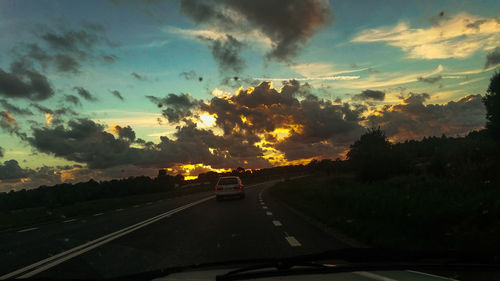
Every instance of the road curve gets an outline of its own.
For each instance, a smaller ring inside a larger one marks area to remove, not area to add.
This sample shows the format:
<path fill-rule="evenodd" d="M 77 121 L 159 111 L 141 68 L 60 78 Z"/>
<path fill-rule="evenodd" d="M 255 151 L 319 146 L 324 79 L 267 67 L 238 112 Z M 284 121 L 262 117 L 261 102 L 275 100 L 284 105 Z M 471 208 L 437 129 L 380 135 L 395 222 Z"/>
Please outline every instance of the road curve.
<path fill-rule="evenodd" d="M 248 187 L 245 200 L 226 200 L 218 203 L 211 193 L 203 193 L 177 198 L 167 199 L 161 198 L 146 204 L 94 214 L 84 218 L 72 219 L 15 230 L 0 232 L 0 243 L 4 262 L 0 263 L 0 278 L 13 277 L 39 277 L 92 279 L 114 277 L 161 268 L 236 259 L 283 257 L 317 252 L 346 246 L 308 223 L 268 196 L 265 191 L 273 183 L 266 183 Z"/>

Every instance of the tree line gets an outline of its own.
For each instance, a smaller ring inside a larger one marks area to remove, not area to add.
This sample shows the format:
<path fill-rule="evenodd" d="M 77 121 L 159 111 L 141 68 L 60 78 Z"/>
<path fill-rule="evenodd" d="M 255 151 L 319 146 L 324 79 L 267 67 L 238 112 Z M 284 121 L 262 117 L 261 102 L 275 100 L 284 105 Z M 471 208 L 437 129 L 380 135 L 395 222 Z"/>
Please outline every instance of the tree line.
<path fill-rule="evenodd" d="M 481 181 L 486 182 L 497 180 L 500 167 L 500 72 L 496 72 L 491 78 L 487 93 L 483 100 L 487 111 L 486 118 L 486 129 L 474 131 L 463 137 L 448 137 L 444 135 L 440 137 L 427 137 L 420 140 L 410 140 L 394 144 L 389 142 L 384 132 L 379 128 L 370 129 L 351 145 L 347 156 L 350 169 L 355 172 L 358 178 L 365 181 L 371 181 L 383 179 L 393 176 L 411 174 L 424 174 L 441 177 L 450 177 L 461 178 L 468 181 L 475 182 Z"/>

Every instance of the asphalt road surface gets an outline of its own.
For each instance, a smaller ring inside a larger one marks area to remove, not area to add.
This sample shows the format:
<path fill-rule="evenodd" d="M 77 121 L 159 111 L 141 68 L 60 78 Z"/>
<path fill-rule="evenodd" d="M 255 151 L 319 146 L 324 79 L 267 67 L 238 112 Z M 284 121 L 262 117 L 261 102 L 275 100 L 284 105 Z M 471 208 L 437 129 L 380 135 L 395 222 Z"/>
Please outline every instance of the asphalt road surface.
<path fill-rule="evenodd" d="M 86 217 L 38 225 L 26 228 L 0 232 L 0 278 L 33 277 L 68 278 L 105 278 L 169 267 L 238 259 L 284 257 L 317 252 L 346 246 L 310 224 L 267 195 L 266 190 L 273 183 L 266 183 L 258 185 L 249 186 L 246 191 L 246 198 L 217 202 L 211 192 L 170 199 L 159 198 L 155 201 L 125 209 L 116 209 Z"/>

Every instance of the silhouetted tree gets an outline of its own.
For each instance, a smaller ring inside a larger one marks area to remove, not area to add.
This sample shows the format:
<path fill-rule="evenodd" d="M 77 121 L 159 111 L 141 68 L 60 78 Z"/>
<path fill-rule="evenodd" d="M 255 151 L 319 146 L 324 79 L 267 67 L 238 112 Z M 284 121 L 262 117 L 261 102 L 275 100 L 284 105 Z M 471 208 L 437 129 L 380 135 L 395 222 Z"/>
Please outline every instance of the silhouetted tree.
<path fill-rule="evenodd" d="M 486 116 L 487 122 L 486 126 L 492 137 L 496 139 L 500 139 L 500 72 L 496 72 L 491 78 L 487 93 L 483 100 L 487 111 Z"/>
<path fill-rule="evenodd" d="M 355 143 L 350 146 L 350 150 L 347 155 L 348 159 L 350 162 L 358 177 L 364 180 L 372 181 L 373 180 L 386 178 L 390 175 L 392 163 L 391 164 L 392 156 L 391 144 L 387 139 L 385 133 L 379 128 L 375 129 L 369 129 L 367 133 L 363 134 Z"/>

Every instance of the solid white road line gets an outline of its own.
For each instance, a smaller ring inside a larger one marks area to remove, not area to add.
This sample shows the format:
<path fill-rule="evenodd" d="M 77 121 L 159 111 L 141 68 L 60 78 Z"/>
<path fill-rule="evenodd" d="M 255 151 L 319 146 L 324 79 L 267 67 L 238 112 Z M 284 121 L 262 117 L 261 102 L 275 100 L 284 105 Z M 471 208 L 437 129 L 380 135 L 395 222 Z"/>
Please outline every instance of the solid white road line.
<path fill-rule="evenodd" d="M 298 247 L 302 245 L 301 244 L 294 236 L 286 236 L 285 238 L 290 245 L 290 246 L 294 247 Z"/>
<path fill-rule="evenodd" d="M 199 200 L 166 212 L 138 223 L 114 232 L 91 241 L 40 261 L 2 276 L 0 276 L 0 280 L 14 277 L 19 278 L 28 278 L 55 266 L 65 261 L 82 254 L 111 241 L 155 222 L 176 213 L 214 198 L 216 196 L 210 196 Z"/>
<path fill-rule="evenodd" d="M 63 223 L 67 223 L 76 221 L 76 219 L 70 219 L 63 221 Z"/>
<path fill-rule="evenodd" d="M 17 231 L 19 233 L 27 232 L 32 231 L 38 229 L 37 227 L 32 227 L 34 228 L 30 228 Z"/>
<path fill-rule="evenodd" d="M 456 279 L 445 277 L 440 276 L 432 274 L 422 272 L 410 270 L 406 270 L 406 271 L 411 273 L 418 274 L 435 278 L 439 278 L 444 280 L 457 281 L 459 281 Z"/>
<path fill-rule="evenodd" d="M 268 212 L 270 211 L 266 212 L 266 215 L 271 216 L 272 216 L 272 212 Z"/>
<path fill-rule="evenodd" d="M 397 281 L 397 280 L 390 278 L 377 274 L 370 272 L 360 271 L 356 271 L 351 273 L 362 276 L 373 280 L 382 281 Z"/>
<path fill-rule="evenodd" d="M 272 222 L 274 225 L 275 226 L 282 226 L 281 222 L 277 220 L 273 220 Z"/>

